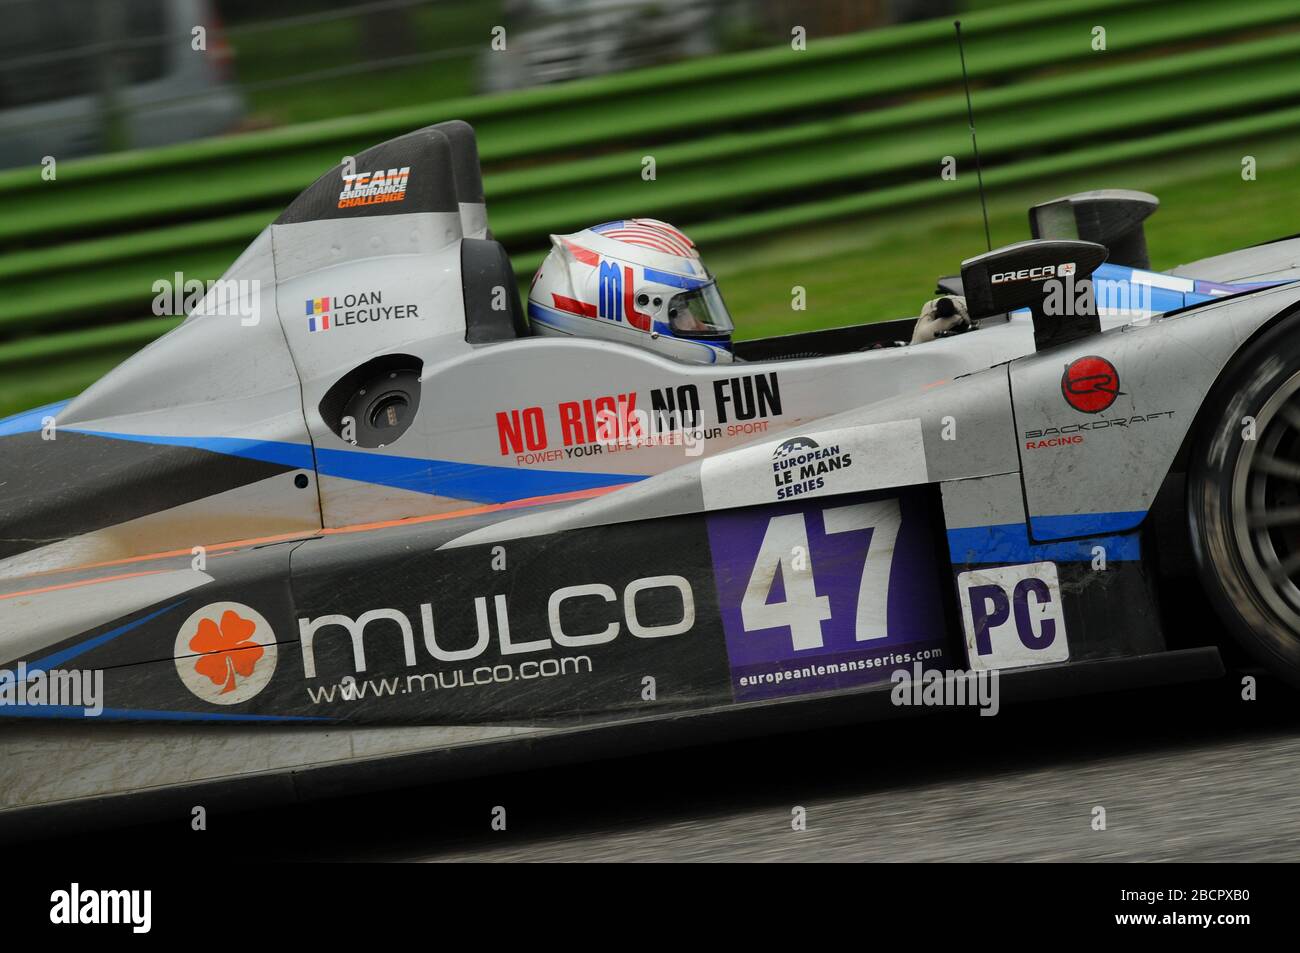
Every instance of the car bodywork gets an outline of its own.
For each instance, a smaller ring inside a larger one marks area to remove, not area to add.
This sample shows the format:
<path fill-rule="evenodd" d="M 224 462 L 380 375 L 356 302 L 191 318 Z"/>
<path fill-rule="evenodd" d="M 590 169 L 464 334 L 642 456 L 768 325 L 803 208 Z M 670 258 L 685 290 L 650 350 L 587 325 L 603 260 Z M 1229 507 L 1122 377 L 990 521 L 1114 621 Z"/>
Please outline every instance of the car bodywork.
<path fill-rule="evenodd" d="M 1151 512 L 1214 383 L 1246 341 L 1299 303 L 1300 240 L 1279 241 L 1160 274 L 1117 264 L 1104 273 L 1165 296 L 1136 309 L 1102 306 L 1101 332 L 1036 352 L 1034 319 L 1014 310 L 973 332 L 912 347 L 870 347 L 907 334 L 908 321 L 738 344 L 738 364 L 694 367 L 609 342 L 528 337 L 505 254 L 489 237 L 472 129 L 449 122 L 382 144 L 320 178 L 259 236 L 185 322 L 71 401 L 0 421 L 0 649 L 9 695 L 0 709 L 0 812 L 21 819 L 30 809 L 149 798 L 205 786 L 293 799 L 374 781 L 376 762 L 445 773 L 454 754 L 475 770 L 509 750 L 557 760 L 642 744 L 784 726 L 819 704 L 849 718 L 882 701 L 896 668 L 998 670 L 1011 683 L 1057 693 L 1220 673 L 1215 649 L 1171 651 L 1152 568 Z M 101 711 L 51 703 L 57 672 L 102 677 Z M 368 429 L 349 414 L 391 385 L 394 415 Z"/>

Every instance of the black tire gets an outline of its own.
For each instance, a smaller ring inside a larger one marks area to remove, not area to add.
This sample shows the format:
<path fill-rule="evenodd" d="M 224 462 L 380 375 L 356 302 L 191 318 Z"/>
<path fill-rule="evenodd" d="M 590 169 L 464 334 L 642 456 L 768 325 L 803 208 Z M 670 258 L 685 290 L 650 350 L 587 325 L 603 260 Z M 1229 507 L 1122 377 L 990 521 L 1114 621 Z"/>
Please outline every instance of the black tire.
<path fill-rule="evenodd" d="M 1266 669 L 1300 689 L 1300 376 L 1300 314 L 1279 321 L 1240 353 L 1215 387 L 1203 410 L 1187 480 L 1187 503 L 1193 553 L 1205 590 L 1234 639 Z"/>

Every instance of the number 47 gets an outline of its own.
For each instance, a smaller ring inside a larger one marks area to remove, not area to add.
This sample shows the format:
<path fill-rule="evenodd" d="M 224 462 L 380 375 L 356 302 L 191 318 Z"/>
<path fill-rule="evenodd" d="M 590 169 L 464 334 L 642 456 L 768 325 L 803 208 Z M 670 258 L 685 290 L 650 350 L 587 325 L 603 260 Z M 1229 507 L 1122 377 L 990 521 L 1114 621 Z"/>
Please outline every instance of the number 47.
<path fill-rule="evenodd" d="M 745 631 L 789 627 L 795 651 L 820 648 L 824 645 L 821 622 L 831 617 L 828 596 L 817 594 L 810 555 L 806 561 L 797 559 L 799 553 L 810 553 L 805 515 L 797 513 L 773 517 L 768 524 L 740 606 Z M 860 642 L 886 637 L 888 593 L 896 540 L 901 524 L 901 512 L 897 499 L 866 502 L 822 510 L 826 535 L 869 529 L 873 531 L 865 557 L 856 607 L 855 640 Z M 767 602 L 778 571 L 783 582 L 784 598 L 776 603 Z"/>

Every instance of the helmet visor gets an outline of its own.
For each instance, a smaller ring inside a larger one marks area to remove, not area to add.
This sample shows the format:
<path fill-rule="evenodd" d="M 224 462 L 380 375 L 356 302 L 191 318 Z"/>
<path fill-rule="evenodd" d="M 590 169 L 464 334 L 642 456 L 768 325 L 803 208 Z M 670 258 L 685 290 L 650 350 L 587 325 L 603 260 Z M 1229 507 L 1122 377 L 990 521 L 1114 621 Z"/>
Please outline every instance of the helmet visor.
<path fill-rule="evenodd" d="M 677 294 L 669 301 L 667 313 L 668 322 L 674 334 L 686 338 L 728 338 L 733 330 L 733 325 L 725 304 L 714 282 L 701 288 Z"/>

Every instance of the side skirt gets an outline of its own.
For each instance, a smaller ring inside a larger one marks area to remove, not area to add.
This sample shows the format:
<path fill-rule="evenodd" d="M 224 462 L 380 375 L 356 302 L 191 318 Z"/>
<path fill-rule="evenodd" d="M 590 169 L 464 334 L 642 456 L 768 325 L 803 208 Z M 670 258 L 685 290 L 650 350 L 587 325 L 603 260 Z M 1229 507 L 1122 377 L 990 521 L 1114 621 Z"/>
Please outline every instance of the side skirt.
<path fill-rule="evenodd" d="M 0 812 L 0 838 L 11 841 L 69 834 L 89 828 L 154 822 L 168 815 L 186 816 L 195 802 L 229 811 L 259 808 L 512 771 L 540 765 L 559 765 L 729 740 L 921 714 L 951 713 L 951 709 L 900 707 L 891 702 L 892 685 L 888 682 L 870 687 L 809 697 L 731 705 L 723 709 L 682 713 L 593 726 L 521 730 L 514 735 L 481 742 L 462 742 L 380 756 L 343 758 L 307 764 L 287 764 L 226 778 L 15 808 Z M 1217 678 L 1225 674 L 1218 648 L 1204 647 L 1139 656 L 1056 664 L 1003 672 L 1000 676 L 1000 702 L 1004 705 Z M 53 733 L 48 725 L 34 724 L 0 734 L 0 752 L 25 750 L 49 772 L 59 772 L 64 749 L 71 753 L 108 728 L 123 728 L 112 741 L 95 746 L 101 769 L 116 778 L 140 741 L 140 734 L 169 735 L 171 744 L 200 746 L 215 729 L 176 725 L 118 726 Z M 350 749 L 376 748 L 427 728 L 323 728 L 294 730 L 354 735 Z M 281 728 L 233 728 L 250 751 L 261 743 L 287 757 L 293 750 Z M 263 764 L 275 757 L 274 752 L 263 752 Z M 24 770 L 10 760 L 8 770 Z"/>

